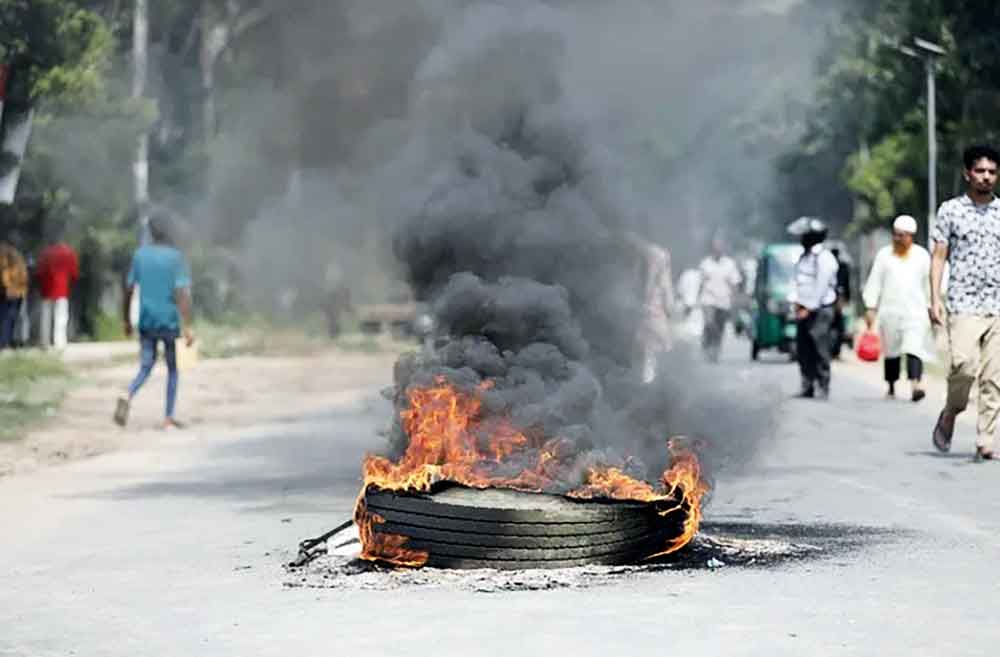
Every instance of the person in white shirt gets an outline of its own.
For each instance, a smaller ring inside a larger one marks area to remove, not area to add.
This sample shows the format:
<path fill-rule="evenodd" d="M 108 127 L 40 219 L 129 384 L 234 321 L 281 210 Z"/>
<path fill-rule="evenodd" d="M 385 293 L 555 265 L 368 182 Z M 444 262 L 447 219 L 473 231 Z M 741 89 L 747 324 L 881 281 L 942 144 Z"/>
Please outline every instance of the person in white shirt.
<path fill-rule="evenodd" d="M 722 240 L 716 239 L 712 243 L 711 255 L 705 258 L 700 265 L 701 283 L 699 299 L 702 310 L 704 323 L 702 337 L 702 346 L 708 361 L 717 362 L 726 323 L 732 309 L 734 292 L 743 278 L 734 260 L 725 255 L 725 248 Z"/>
<path fill-rule="evenodd" d="M 893 244 L 878 251 L 863 293 L 866 310 L 866 323 L 869 329 L 873 327 L 877 316 L 884 357 L 884 374 L 889 397 L 895 397 L 895 383 L 900 378 L 902 356 L 907 355 L 907 376 L 911 383 L 911 398 L 915 403 L 926 396 L 922 385 L 923 363 L 934 359 L 935 353 L 934 339 L 927 310 L 930 306 L 930 255 L 926 249 L 913 243 L 918 223 L 911 215 L 901 215 L 893 222 Z"/>
<path fill-rule="evenodd" d="M 804 251 L 796 265 L 793 295 L 797 321 L 797 355 L 802 383 L 800 398 L 828 399 L 831 373 L 833 329 L 837 296 L 837 276 L 839 264 L 835 256 L 824 244 L 827 233 L 826 224 L 817 218 L 803 217 L 789 225 L 789 232 L 800 237 Z"/>
<path fill-rule="evenodd" d="M 691 268 L 684 270 L 679 277 L 677 287 L 677 292 L 685 317 L 689 316 L 696 308 L 698 303 L 698 298 L 701 287 L 701 275 L 699 270 Z"/>
<path fill-rule="evenodd" d="M 698 305 L 698 301 L 701 285 L 701 278 L 700 271 L 696 268 L 688 268 L 682 272 L 677 282 L 678 316 L 680 334 L 688 340 L 700 339 L 703 327 L 702 314 Z"/>

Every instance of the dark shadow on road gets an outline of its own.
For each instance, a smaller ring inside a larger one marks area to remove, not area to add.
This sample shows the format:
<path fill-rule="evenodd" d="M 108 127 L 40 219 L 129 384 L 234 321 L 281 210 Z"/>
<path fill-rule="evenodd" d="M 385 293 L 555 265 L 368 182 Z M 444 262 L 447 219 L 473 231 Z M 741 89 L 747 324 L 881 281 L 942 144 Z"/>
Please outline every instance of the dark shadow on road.
<path fill-rule="evenodd" d="M 962 453 L 951 452 L 943 453 L 932 450 L 913 450 L 911 451 L 905 451 L 903 455 L 910 457 L 921 457 L 945 460 L 959 460 L 972 461 L 974 452 Z"/>
<path fill-rule="evenodd" d="M 379 424 L 373 416 L 356 412 L 345 411 L 313 416 L 289 426 L 271 426 L 251 437 L 226 441 L 209 448 L 207 455 L 195 465 L 185 469 L 154 474 L 147 482 L 94 492 L 93 497 L 127 500 L 172 497 L 229 500 L 251 508 L 268 508 L 290 496 L 315 498 L 320 504 L 355 496 L 360 486 L 361 463 L 366 453 L 381 448 L 385 441 L 379 434 Z"/>
<path fill-rule="evenodd" d="M 856 525 L 838 524 L 705 522 L 702 526 L 700 534 L 683 550 L 650 564 L 652 569 L 691 570 L 712 569 L 724 566 L 763 567 L 775 567 L 792 562 L 808 559 L 828 558 L 856 551 L 864 547 L 894 539 L 906 534 L 902 531 Z"/>
<path fill-rule="evenodd" d="M 741 363 L 750 366 L 750 365 L 775 366 L 786 366 L 791 368 L 797 366 L 796 361 L 785 358 L 768 358 L 762 357 L 755 361 L 748 359 L 745 361 L 733 361 L 733 363 L 737 364 Z"/>

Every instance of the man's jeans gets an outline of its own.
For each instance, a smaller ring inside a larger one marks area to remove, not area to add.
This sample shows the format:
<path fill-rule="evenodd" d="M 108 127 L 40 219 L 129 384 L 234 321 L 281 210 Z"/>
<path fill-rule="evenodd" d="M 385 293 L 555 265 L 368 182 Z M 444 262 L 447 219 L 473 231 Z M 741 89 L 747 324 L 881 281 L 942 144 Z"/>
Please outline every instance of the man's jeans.
<path fill-rule="evenodd" d="M 12 346 L 15 328 L 21 304 L 21 299 L 15 299 L 11 300 L 4 298 L 0 298 L 0 349 L 6 348 Z"/>
<path fill-rule="evenodd" d="M 1000 318 L 969 315 L 951 315 L 947 321 L 950 362 L 946 410 L 957 415 L 966 409 L 971 389 L 978 373 L 979 379 L 978 416 L 976 446 L 991 449 L 1000 411 Z"/>
<path fill-rule="evenodd" d="M 141 354 L 141 366 L 139 372 L 129 388 L 129 399 L 133 397 L 147 380 L 156 361 L 158 344 L 161 340 L 164 345 L 164 355 L 168 371 L 166 398 L 166 418 L 173 418 L 176 401 L 178 382 L 178 373 L 176 359 L 176 341 L 180 332 L 176 330 L 154 330 L 140 332 Z"/>

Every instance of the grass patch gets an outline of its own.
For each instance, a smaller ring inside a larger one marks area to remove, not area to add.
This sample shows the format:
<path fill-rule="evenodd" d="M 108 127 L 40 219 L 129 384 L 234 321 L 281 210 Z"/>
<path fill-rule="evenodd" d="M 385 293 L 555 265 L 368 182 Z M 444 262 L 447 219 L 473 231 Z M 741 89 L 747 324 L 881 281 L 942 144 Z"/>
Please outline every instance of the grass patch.
<path fill-rule="evenodd" d="M 240 328 L 211 325 L 197 325 L 195 330 L 200 356 L 204 358 L 230 358 L 247 355 L 269 356 L 284 355 L 305 355 L 323 348 L 330 341 L 324 341 L 297 331 L 250 328 L 244 327 Z"/>
<path fill-rule="evenodd" d="M 54 414 L 65 396 L 72 378 L 64 363 L 56 357 L 42 353 L 22 352 L 0 354 L 0 440 L 4 441 L 17 439 L 23 436 L 27 428 Z"/>
<path fill-rule="evenodd" d="M 331 343 L 338 349 L 347 352 L 372 354 L 383 353 L 399 353 L 416 350 L 420 346 L 416 341 L 399 339 L 389 336 L 380 336 L 358 333 L 342 334 Z"/>
<path fill-rule="evenodd" d="M 106 342 L 125 341 L 130 338 L 125 335 L 123 322 L 120 316 L 105 313 L 101 313 L 95 319 L 94 323 L 92 340 L 96 342 Z"/>
<path fill-rule="evenodd" d="M 416 343 L 387 336 L 366 335 L 356 331 L 346 332 L 335 338 L 330 338 L 322 321 L 308 317 L 299 325 L 293 326 L 273 323 L 259 318 L 251 317 L 229 323 L 196 322 L 194 329 L 198 343 L 199 356 L 207 359 L 243 356 L 305 356 L 332 348 L 355 353 L 375 353 L 399 352 L 415 348 Z"/>

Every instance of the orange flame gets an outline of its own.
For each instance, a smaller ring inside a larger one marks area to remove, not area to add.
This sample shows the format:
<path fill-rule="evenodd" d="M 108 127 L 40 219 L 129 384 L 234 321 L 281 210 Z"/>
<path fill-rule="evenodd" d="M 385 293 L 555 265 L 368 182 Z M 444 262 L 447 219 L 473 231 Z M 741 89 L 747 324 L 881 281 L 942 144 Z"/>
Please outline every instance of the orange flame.
<path fill-rule="evenodd" d="M 662 475 L 662 488 L 634 478 L 617 468 L 600 465 L 590 468 L 582 485 L 567 491 L 574 452 L 570 441 L 558 438 L 546 440 L 525 434 L 504 418 L 493 416 L 484 419 L 480 415 L 482 404 L 478 396 L 458 390 L 440 378 L 433 386 L 409 391 L 409 407 L 399 415 L 409 441 L 406 451 L 397 462 L 378 456 L 368 456 L 363 465 L 364 483 L 355 513 L 363 548 L 363 558 L 403 565 L 423 565 L 428 554 L 403 548 L 406 538 L 374 532 L 373 525 L 382 521 L 364 507 L 364 493 L 370 486 L 393 491 L 430 492 L 435 483 L 447 481 L 474 488 L 498 487 L 530 492 L 559 492 L 576 499 L 603 499 L 656 503 L 664 516 L 680 512 L 684 514 L 683 531 L 659 556 L 677 551 L 689 542 L 697 532 L 701 517 L 701 502 L 709 487 L 702 477 L 700 464 L 695 454 L 674 441 L 668 443 L 671 459 L 669 469 Z M 488 389 L 493 383 L 485 382 L 479 390 Z"/>
<path fill-rule="evenodd" d="M 371 561 L 385 561 L 400 566 L 421 567 L 429 560 L 429 554 L 425 551 L 409 549 L 404 547 L 409 539 L 404 536 L 375 531 L 375 525 L 384 523 L 385 519 L 375 513 L 368 510 L 364 498 L 364 489 L 356 505 L 354 519 L 359 531 L 359 536 L 362 546 L 361 559 Z"/>
<path fill-rule="evenodd" d="M 685 513 L 682 534 L 672 541 L 666 550 L 649 556 L 649 559 L 670 554 L 679 550 L 692 540 L 698 531 L 702 516 L 702 501 L 711 488 L 702 476 L 701 465 L 695 453 L 672 440 L 667 443 L 672 457 L 670 467 L 664 473 L 662 479 L 669 496 L 680 500 L 680 504 L 672 509 L 661 512 L 662 516 L 680 509 Z"/>

